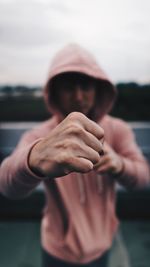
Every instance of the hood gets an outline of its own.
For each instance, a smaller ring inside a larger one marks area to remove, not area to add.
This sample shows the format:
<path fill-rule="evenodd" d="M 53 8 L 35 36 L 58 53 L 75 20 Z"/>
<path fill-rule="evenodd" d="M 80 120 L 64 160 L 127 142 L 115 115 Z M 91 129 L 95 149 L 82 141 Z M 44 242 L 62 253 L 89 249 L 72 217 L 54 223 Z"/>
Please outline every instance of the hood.
<path fill-rule="evenodd" d="M 116 96 L 116 89 L 105 73 L 98 64 L 95 60 L 93 56 L 86 50 L 78 45 L 74 44 L 70 44 L 57 53 L 52 62 L 50 68 L 47 81 L 43 91 L 46 104 L 48 109 L 51 114 L 57 114 L 61 115 L 60 113 L 59 106 L 57 106 L 57 102 L 53 100 L 53 91 L 52 82 L 53 78 L 60 74 L 68 72 L 75 72 L 84 74 L 92 77 L 97 80 L 97 94 L 96 101 L 93 114 L 94 114 L 92 119 L 96 121 L 102 118 L 106 114 L 110 111 L 114 103 Z"/>

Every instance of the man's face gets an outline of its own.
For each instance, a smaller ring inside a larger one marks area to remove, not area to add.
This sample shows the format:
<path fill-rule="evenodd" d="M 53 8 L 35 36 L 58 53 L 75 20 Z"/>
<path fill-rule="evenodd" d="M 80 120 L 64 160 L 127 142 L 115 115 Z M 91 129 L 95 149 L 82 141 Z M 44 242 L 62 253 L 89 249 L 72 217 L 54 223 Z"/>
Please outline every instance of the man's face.
<path fill-rule="evenodd" d="M 59 79 L 57 76 L 56 88 L 57 86 L 57 95 L 58 99 L 57 100 L 59 104 L 59 107 L 61 111 L 65 116 L 69 114 L 70 112 L 77 111 L 87 115 L 93 107 L 95 103 L 96 91 L 96 81 L 92 78 L 83 74 L 73 73 L 67 73 L 60 75 Z"/>

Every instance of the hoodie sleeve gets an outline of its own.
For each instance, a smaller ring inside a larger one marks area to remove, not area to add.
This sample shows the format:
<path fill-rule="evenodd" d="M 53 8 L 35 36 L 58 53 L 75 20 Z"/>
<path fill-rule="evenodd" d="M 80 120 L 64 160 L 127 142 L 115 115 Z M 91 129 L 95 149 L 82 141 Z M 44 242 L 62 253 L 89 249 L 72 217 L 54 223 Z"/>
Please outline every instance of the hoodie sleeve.
<path fill-rule="evenodd" d="M 20 142 L 19 143 L 13 153 L 2 162 L 0 168 L 0 192 L 6 196 L 10 198 L 22 198 L 29 194 L 42 180 L 42 178 L 35 175 L 30 169 L 28 163 L 28 157 L 31 150 L 34 145 L 41 140 L 41 138 L 37 138 L 34 133 L 30 132 L 28 132 L 23 135 Z"/>
<path fill-rule="evenodd" d="M 114 148 L 117 153 L 122 157 L 123 163 L 123 169 L 120 175 L 116 176 L 117 181 L 122 185 L 129 189 L 143 187 L 149 184 L 150 180 L 150 167 L 148 162 L 144 157 L 141 151 L 136 142 L 134 134 L 132 130 L 127 123 L 119 119 L 115 119 L 114 122 L 113 131 L 114 135 L 113 140 L 114 138 Z"/>

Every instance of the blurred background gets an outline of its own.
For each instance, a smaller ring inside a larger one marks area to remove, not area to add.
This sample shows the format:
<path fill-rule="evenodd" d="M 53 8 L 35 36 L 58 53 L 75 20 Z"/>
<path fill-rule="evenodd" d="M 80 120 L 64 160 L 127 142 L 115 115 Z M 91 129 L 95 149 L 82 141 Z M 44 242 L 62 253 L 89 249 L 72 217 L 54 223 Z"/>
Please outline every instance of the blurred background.
<path fill-rule="evenodd" d="M 45 108 L 42 96 L 42 88 L 46 81 L 51 60 L 54 54 L 68 43 L 78 43 L 93 53 L 99 63 L 118 88 L 118 98 L 111 114 L 127 121 L 133 129 L 138 143 L 146 157 L 150 162 L 150 33 L 149 29 L 150 21 L 149 11 L 150 7 L 150 0 L 114 0 L 110 1 L 92 0 L 78 0 L 74 1 L 64 0 L 0 0 L 0 130 L 0 160 L 9 155 L 16 145 L 22 133 L 50 116 Z M 0 267 L 40 267 L 40 221 L 44 200 L 43 188 L 39 186 L 28 199 L 16 201 L 9 200 L 0 195 Z M 119 241 L 114 244 L 114 251 L 112 255 L 111 267 L 129 267 L 127 258 L 130 257 L 130 267 L 150 267 L 150 190 L 146 189 L 132 193 L 119 189 L 117 193 L 117 213 L 121 221 Z"/>

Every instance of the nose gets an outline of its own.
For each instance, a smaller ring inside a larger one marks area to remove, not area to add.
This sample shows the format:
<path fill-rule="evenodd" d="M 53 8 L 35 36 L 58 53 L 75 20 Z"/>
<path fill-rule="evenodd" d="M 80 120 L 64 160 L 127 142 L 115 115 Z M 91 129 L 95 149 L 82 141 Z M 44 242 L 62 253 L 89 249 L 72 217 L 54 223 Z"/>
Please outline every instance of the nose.
<path fill-rule="evenodd" d="M 83 91 L 81 87 L 81 86 L 78 85 L 78 87 L 77 85 L 74 91 L 74 96 L 76 100 L 81 101 L 83 98 Z"/>

